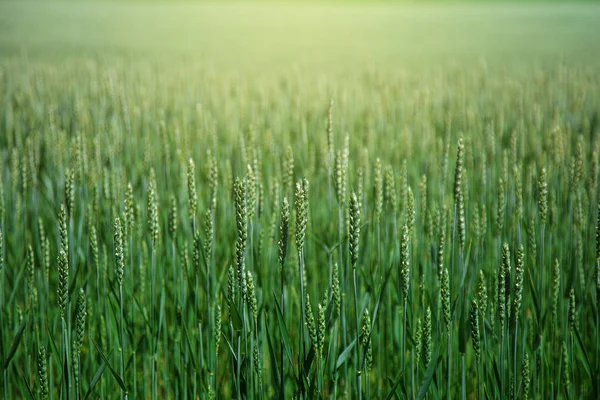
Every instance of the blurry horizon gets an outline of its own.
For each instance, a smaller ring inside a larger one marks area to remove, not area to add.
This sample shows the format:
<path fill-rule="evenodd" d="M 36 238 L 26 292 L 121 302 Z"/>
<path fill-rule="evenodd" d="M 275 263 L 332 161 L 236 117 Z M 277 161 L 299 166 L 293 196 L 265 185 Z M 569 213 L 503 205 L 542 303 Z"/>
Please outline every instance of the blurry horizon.
<path fill-rule="evenodd" d="M 529 2 L 518 4 L 493 1 L 480 3 L 468 2 L 448 3 L 379 2 L 375 4 L 360 2 L 315 4 L 259 2 L 247 3 L 226 2 L 221 4 L 184 2 L 172 4 L 159 1 L 141 2 L 136 0 L 123 3 L 105 2 L 4 2 L 0 4 L 0 58 L 26 57 L 28 61 L 93 57 L 113 57 L 131 60 L 146 59 L 167 64 L 175 60 L 196 63 L 234 74 L 282 72 L 297 69 L 309 72 L 332 73 L 363 70 L 371 68 L 416 71 L 433 69 L 442 65 L 474 65 L 484 61 L 491 68 L 535 67 L 564 59 L 575 65 L 598 66 L 597 43 L 600 36 L 600 5 L 591 3 Z"/>

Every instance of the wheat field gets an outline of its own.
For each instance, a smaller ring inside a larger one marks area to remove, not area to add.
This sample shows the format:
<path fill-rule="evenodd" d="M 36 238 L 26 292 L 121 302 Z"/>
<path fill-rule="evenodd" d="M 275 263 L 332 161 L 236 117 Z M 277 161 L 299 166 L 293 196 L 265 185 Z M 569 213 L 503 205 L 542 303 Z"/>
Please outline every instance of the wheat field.
<path fill-rule="evenodd" d="M 600 200 L 598 196 L 600 137 L 600 7 L 592 3 L 462 4 L 273 3 L 53 2 L 2 2 L 0 12 L 0 397 L 7 399 L 364 399 L 591 399 L 600 397 Z"/>

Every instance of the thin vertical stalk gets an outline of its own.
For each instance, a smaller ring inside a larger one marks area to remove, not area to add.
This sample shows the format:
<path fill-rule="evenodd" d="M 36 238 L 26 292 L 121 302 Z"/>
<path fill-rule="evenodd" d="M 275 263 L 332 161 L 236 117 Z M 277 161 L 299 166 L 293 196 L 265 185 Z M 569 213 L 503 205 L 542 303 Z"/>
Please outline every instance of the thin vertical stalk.
<path fill-rule="evenodd" d="M 355 355 L 356 359 L 355 364 L 357 376 L 358 399 L 361 400 L 362 396 L 361 379 L 360 351 L 360 331 L 358 303 L 357 293 L 357 289 L 356 266 L 353 269 L 353 284 L 355 316 L 356 330 L 356 336 Z"/>

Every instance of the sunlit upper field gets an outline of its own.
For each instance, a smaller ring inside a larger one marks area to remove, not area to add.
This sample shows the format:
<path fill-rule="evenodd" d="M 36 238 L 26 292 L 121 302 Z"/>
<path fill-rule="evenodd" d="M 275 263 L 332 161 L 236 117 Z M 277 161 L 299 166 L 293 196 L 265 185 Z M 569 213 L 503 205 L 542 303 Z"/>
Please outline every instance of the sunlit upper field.
<path fill-rule="evenodd" d="M 100 54 L 118 54 L 131 58 L 145 56 L 171 63 L 187 60 L 234 72 L 255 71 L 282 71 L 294 68 L 316 72 L 346 71 L 367 68 L 404 69 L 428 69 L 443 65 L 476 63 L 484 59 L 490 67 L 537 66 L 563 59 L 571 64 L 596 65 L 600 62 L 600 4 L 426 4 L 333 4 L 329 5 L 269 4 L 193 4 L 82 2 L 1 2 L 0 7 L 0 56 L 27 55 L 31 60 L 38 57 L 53 58 Z"/>

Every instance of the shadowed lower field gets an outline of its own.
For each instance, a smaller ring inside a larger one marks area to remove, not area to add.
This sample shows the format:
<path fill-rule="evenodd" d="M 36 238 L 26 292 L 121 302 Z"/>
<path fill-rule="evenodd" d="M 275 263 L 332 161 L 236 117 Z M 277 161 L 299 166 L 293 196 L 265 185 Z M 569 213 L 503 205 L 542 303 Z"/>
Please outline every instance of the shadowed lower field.
<path fill-rule="evenodd" d="M 362 67 L 397 68 L 427 67 L 438 64 L 469 63 L 484 59 L 491 65 L 500 64 L 504 66 L 529 64 L 540 65 L 563 57 L 573 64 L 597 64 L 599 60 L 600 6 L 591 4 L 498 4 L 488 5 L 466 4 L 442 5 L 278 5 L 272 4 L 246 5 L 148 4 L 25 2 L 1 2 L 0 7 L 0 56 L 26 54 L 30 57 L 61 57 L 96 54 L 118 53 L 136 57 L 142 55 L 169 61 L 175 58 L 199 61 L 232 71 L 248 71 L 297 68 L 312 68 L 323 71 L 355 70 Z"/>

